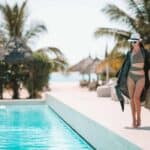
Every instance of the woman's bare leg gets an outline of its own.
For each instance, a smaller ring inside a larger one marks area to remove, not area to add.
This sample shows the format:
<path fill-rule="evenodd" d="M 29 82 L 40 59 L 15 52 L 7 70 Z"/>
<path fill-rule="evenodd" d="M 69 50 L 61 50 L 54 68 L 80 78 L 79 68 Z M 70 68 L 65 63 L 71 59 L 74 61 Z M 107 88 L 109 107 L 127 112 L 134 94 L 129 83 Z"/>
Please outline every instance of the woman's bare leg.
<path fill-rule="evenodd" d="M 137 114 L 135 107 L 135 104 L 133 99 L 131 99 L 131 104 L 132 118 L 132 125 L 135 129 L 137 126 L 136 127 L 137 123 L 137 118 L 136 120 L 137 116 L 136 118 Z"/>
<path fill-rule="evenodd" d="M 145 83 L 145 79 L 143 78 L 139 80 L 136 84 L 134 95 L 134 99 L 133 97 L 135 104 L 136 107 L 135 108 L 137 112 L 137 126 L 140 126 L 141 122 L 141 104 L 140 99 Z"/>
<path fill-rule="evenodd" d="M 134 98 L 135 84 L 133 80 L 129 77 L 128 76 L 127 82 L 129 94 L 131 101 L 131 107 L 132 117 L 132 121 L 133 123 L 132 124 L 135 129 L 137 123 L 136 122 L 136 114 L 135 103 L 133 98 Z"/>

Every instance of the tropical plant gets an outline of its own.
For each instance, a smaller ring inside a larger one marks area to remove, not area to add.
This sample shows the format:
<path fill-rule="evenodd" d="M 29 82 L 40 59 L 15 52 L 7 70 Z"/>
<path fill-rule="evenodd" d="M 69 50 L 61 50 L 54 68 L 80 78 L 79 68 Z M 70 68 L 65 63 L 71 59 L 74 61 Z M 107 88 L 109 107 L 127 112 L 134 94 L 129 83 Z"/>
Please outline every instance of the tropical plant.
<path fill-rule="evenodd" d="M 42 24 L 34 24 L 33 26 L 29 26 L 28 23 L 28 18 L 26 8 L 27 4 L 27 0 L 23 2 L 21 6 L 20 7 L 17 3 L 12 7 L 8 4 L 7 3 L 4 5 L 0 4 L 0 10 L 2 14 L 3 18 L 3 22 L 1 24 L 1 31 L 7 40 L 8 40 L 12 37 L 16 37 L 21 38 L 25 41 L 28 42 L 31 38 L 36 37 L 38 37 L 36 36 L 44 31 L 46 31 L 46 27 Z"/>
<path fill-rule="evenodd" d="M 33 52 L 33 59 L 32 64 L 28 64 L 30 65 L 29 68 L 30 66 L 29 72 L 29 76 L 27 80 L 25 80 L 25 85 L 27 88 L 30 94 L 30 98 L 37 97 L 39 91 L 42 91 L 43 86 L 48 83 L 49 75 L 50 71 L 52 67 L 51 62 L 50 64 L 48 56 L 45 53 L 41 52 Z"/>
<path fill-rule="evenodd" d="M 59 68 L 60 66 L 59 64 L 56 68 L 56 64 L 60 61 L 62 67 L 63 66 L 65 68 L 63 65 L 62 60 L 61 60 L 58 58 L 53 58 L 55 59 L 49 58 L 49 56 L 45 53 L 44 49 L 41 49 L 33 53 L 33 59 L 32 64 L 29 64 L 30 68 L 29 66 L 30 70 L 29 79 L 25 81 L 25 84 L 30 94 L 30 98 L 40 97 L 38 96 L 40 96 L 39 92 L 43 90 L 43 87 L 47 86 L 47 85 L 49 81 L 49 77 L 51 72 Z M 66 63 L 63 64 L 66 65 Z"/>
<path fill-rule="evenodd" d="M 51 71 L 60 71 L 65 70 L 68 66 L 68 64 L 64 55 L 61 51 L 61 50 L 55 47 L 44 47 L 46 48 L 42 48 L 35 51 L 41 52 L 45 52 L 44 53 L 48 54 L 49 57 L 52 64 L 54 64 L 51 66 L 53 66 Z"/>
<path fill-rule="evenodd" d="M 6 65 L 4 61 L 0 60 L 0 99 L 4 98 L 3 97 L 3 88 L 5 84 L 7 81 L 7 73 L 8 67 L 7 63 Z"/>
<path fill-rule="evenodd" d="M 150 48 L 150 1 L 148 0 L 126 0 L 126 2 L 128 6 L 128 11 L 125 11 L 123 10 L 118 6 L 114 4 L 107 4 L 102 10 L 104 13 L 108 15 L 111 21 L 114 21 L 123 24 L 127 25 L 128 29 L 128 30 L 119 29 L 115 28 L 105 28 L 107 27 L 98 28 L 95 32 L 95 36 L 97 37 L 105 35 L 107 36 L 111 36 L 115 37 L 116 41 L 117 41 L 114 49 L 122 48 L 126 48 L 129 47 L 127 40 L 130 36 L 132 32 L 136 32 L 140 34 L 146 47 Z"/>
<path fill-rule="evenodd" d="M 9 65 L 9 69 L 11 70 L 9 74 L 9 80 L 8 80 L 12 87 L 14 93 L 13 98 L 18 98 L 19 94 L 18 92 L 19 84 L 19 83 L 23 82 L 29 90 L 30 94 L 30 97 L 35 97 L 37 92 L 41 90 L 46 83 L 48 83 L 48 75 L 50 72 L 64 68 L 64 64 L 67 64 L 65 60 L 63 55 L 60 50 L 54 47 L 47 47 L 49 48 L 45 48 L 39 49 L 37 53 L 33 53 L 33 59 L 32 64 L 24 63 L 15 64 L 11 64 Z M 16 3 L 15 5 L 11 7 L 10 5 L 6 3 L 5 5 L 0 4 L 0 11 L 2 14 L 3 18 L 3 22 L 1 21 L 0 27 L 0 32 L 5 42 L 6 46 L 7 46 L 9 42 L 7 41 L 16 41 L 16 39 L 18 39 L 22 41 L 24 43 L 20 44 L 12 43 L 16 46 L 20 45 L 20 46 L 27 45 L 25 46 L 27 49 L 30 40 L 37 36 L 44 31 L 47 31 L 46 27 L 42 24 L 37 24 L 32 22 L 33 25 L 31 26 L 28 25 L 28 18 L 26 8 L 27 4 L 27 0 L 23 2 L 21 6 Z M 51 59 L 47 56 L 52 54 L 51 53 L 53 53 L 56 57 L 53 59 Z M 36 85 L 37 87 L 33 86 L 31 89 L 31 85 Z M 50 54 L 47 55 L 47 50 Z M 34 90 L 33 94 L 30 92 Z M 13 48 L 14 51 L 17 48 Z M 6 50 L 8 49 L 5 46 Z M 30 80 L 33 79 L 33 81 Z M 26 84 L 28 83 L 29 85 Z"/>
<path fill-rule="evenodd" d="M 97 71 L 101 73 L 102 80 L 109 80 L 110 77 L 115 77 L 122 64 L 125 57 L 124 53 L 119 51 L 113 50 L 108 54 L 107 55 L 100 63 L 99 63 L 97 67 Z"/>
<path fill-rule="evenodd" d="M 125 55 L 121 52 L 120 51 L 112 50 L 110 53 L 110 55 L 109 53 L 105 60 L 107 61 L 113 70 L 115 70 L 115 72 L 119 72 L 118 71 L 120 68 L 122 64 L 125 57 Z"/>

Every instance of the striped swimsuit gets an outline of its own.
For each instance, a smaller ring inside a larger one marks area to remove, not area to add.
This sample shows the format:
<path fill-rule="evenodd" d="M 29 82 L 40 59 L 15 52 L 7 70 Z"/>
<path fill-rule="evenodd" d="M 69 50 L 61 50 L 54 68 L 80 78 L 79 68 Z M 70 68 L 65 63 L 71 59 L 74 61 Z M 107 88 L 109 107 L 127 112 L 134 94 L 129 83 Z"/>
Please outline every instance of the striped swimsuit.
<path fill-rule="evenodd" d="M 142 54 L 141 49 L 138 53 L 134 54 L 132 52 L 131 56 L 130 60 L 131 58 L 131 65 L 128 76 L 133 80 L 135 84 L 136 84 L 138 80 L 146 76 L 142 75 L 141 75 L 133 73 L 132 71 L 140 71 L 145 69 L 143 67 L 139 67 L 133 66 L 133 64 L 140 63 L 144 63 L 144 58 Z"/>

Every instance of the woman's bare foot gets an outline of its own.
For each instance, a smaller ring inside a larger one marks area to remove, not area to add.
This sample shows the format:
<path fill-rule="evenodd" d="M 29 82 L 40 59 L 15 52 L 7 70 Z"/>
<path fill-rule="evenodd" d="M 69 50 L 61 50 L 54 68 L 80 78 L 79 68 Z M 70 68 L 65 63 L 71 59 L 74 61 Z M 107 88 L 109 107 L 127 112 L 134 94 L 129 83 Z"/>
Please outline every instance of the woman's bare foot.
<path fill-rule="evenodd" d="M 133 121 L 132 126 L 133 128 L 137 128 L 138 126 L 137 125 L 137 121 L 135 121 L 137 120 Z"/>
<path fill-rule="evenodd" d="M 136 124 L 138 128 L 140 125 L 141 127 L 141 119 L 138 119 Z"/>

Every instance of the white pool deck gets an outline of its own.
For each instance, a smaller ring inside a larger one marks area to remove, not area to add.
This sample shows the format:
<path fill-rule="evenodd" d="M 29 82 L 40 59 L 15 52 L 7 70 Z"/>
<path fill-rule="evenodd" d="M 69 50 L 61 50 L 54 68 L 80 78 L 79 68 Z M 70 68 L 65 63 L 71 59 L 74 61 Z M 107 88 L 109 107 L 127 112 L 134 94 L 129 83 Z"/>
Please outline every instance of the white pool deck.
<path fill-rule="evenodd" d="M 77 111 L 107 128 L 116 133 L 122 137 L 135 144 L 144 150 L 149 150 L 150 148 L 150 111 L 142 107 L 142 124 L 140 128 L 134 129 L 131 126 L 132 122 L 131 121 L 131 114 L 130 105 L 128 104 L 125 105 L 125 112 L 122 112 L 121 109 L 119 102 L 113 101 L 109 98 L 97 97 L 97 95 L 95 91 L 91 92 L 86 88 L 81 88 L 79 87 L 79 83 L 74 82 L 70 83 L 61 83 L 51 82 L 50 86 L 52 90 L 49 94 L 65 104 Z"/>

